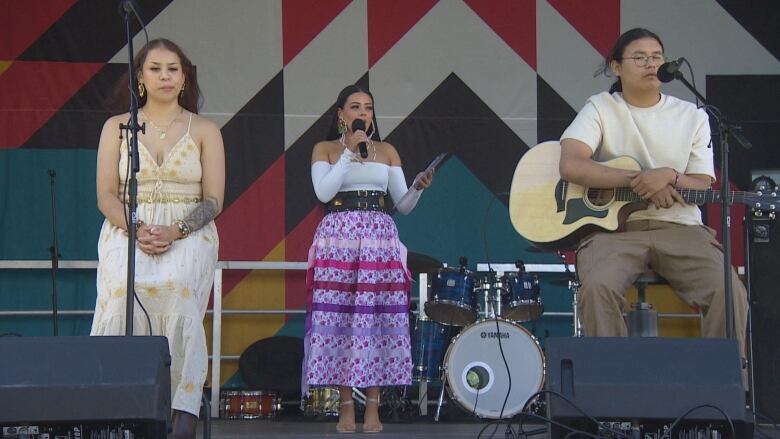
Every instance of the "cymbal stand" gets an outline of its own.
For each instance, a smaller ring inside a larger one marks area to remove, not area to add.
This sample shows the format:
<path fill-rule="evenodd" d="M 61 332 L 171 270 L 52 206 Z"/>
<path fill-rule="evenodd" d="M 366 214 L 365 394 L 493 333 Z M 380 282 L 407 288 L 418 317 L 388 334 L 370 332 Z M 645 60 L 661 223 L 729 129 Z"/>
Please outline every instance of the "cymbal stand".
<path fill-rule="evenodd" d="M 573 295 L 572 305 L 573 309 L 573 337 L 581 337 L 584 335 L 578 309 L 579 297 L 579 290 L 581 286 L 581 282 L 577 279 L 569 279 L 569 289 L 572 291 Z"/>
<path fill-rule="evenodd" d="M 578 305 L 580 299 L 580 295 L 579 291 L 582 285 L 576 274 L 571 272 L 565 258 L 563 252 L 559 251 L 558 254 L 564 266 L 568 279 L 568 286 L 572 293 L 573 323 L 573 337 L 583 337 L 584 333 L 580 316 L 579 314 Z"/>

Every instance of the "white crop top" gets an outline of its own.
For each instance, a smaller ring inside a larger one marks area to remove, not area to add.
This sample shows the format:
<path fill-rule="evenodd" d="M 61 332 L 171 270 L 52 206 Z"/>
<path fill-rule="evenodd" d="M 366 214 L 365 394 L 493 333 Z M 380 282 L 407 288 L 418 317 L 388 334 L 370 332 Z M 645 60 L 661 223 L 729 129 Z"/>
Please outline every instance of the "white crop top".
<path fill-rule="evenodd" d="M 408 214 L 416 205 L 423 190 L 407 188 L 404 174 L 401 166 L 390 166 L 382 163 L 372 162 L 354 162 L 355 153 L 345 148 L 339 160 L 333 165 L 325 161 L 318 161 L 312 164 L 311 173 L 314 189 L 318 199 L 324 203 L 329 202 L 339 191 L 372 190 L 388 192 L 392 198 L 398 211 L 403 214 Z M 402 204 L 398 203 L 408 191 L 413 191 L 413 195 L 409 197 Z"/>

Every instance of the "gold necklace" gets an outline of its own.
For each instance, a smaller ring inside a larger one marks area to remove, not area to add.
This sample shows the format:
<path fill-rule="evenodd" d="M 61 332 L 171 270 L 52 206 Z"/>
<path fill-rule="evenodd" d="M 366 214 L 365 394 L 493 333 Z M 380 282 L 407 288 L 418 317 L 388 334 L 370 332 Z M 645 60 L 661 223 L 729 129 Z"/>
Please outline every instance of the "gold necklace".
<path fill-rule="evenodd" d="M 165 139 L 166 137 L 167 131 L 174 122 L 183 111 L 181 107 L 179 113 L 167 124 L 162 128 L 155 123 L 142 109 L 141 112 L 144 116 L 152 125 L 159 133 L 159 139 Z"/>
<path fill-rule="evenodd" d="M 371 161 L 376 161 L 377 154 L 377 150 L 375 145 L 371 139 L 372 138 L 367 138 L 367 146 L 373 150 L 373 155 Z M 362 164 L 366 161 L 370 160 L 368 158 L 364 159 L 360 156 L 359 152 L 353 152 L 357 155 L 351 160 Z M 345 141 L 345 134 L 342 133 L 342 135 L 339 140 L 343 147 L 348 148 Z"/>

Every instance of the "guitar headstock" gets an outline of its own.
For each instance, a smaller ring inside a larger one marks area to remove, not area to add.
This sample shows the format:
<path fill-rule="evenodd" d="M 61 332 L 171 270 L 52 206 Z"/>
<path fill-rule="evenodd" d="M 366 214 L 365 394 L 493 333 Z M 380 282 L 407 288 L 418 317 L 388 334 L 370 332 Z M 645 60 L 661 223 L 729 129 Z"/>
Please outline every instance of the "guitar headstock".
<path fill-rule="evenodd" d="M 776 213 L 780 208 L 780 197 L 778 197 L 779 190 L 774 180 L 767 176 L 761 176 L 753 180 L 753 194 L 746 194 L 746 202 L 751 207 L 754 217 L 761 217 L 765 214 L 773 221 L 776 217 Z"/>

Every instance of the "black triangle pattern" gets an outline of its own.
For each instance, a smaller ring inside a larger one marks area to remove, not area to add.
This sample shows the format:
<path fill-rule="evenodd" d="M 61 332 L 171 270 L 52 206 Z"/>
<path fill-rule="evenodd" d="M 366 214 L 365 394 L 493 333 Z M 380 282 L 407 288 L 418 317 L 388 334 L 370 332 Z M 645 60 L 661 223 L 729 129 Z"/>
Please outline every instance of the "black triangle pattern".
<path fill-rule="evenodd" d="M 551 140 L 559 140 L 561 135 L 571 122 L 576 115 L 576 111 L 544 80 L 541 76 L 537 74 L 537 135 L 538 143 Z"/>
<path fill-rule="evenodd" d="M 404 169 L 408 182 L 412 181 L 416 173 L 424 169 L 433 157 L 442 152 L 454 153 L 494 194 L 508 192 L 517 162 L 528 149 L 527 145 L 510 129 L 492 109 L 455 74 L 451 73 L 418 106 L 386 139 L 397 148 L 404 164 Z M 507 199 L 502 196 L 502 201 L 506 203 Z"/>
<path fill-rule="evenodd" d="M 58 20 L 17 58 L 23 61 L 105 62 L 109 60 L 127 44 L 127 33 L 125 20 L 119 13 L 119 1 L 105 0 L 79 0 Z M 144 23 L 148 23 L 168 6 L 173 0 L 135 0 L 139 14 Z M 131 37 L 142 29 L 134 15 L 130 22 Z M 134 47 L 135 51 L 141 47 Z"/>
<path fill-rule="evenodd" d="M 334 104 L 292 144 L 285 154 L 286 177 L 285 181 L 286 231 L 287 235 L 320 203 L 315 194 L 313 189 L 310 175 L 312 150 L 315 144 L 325 139 L 332 122 L 338 90 L 334 90 L 333 100 Z M 365 73 L 356 83 L 362 87 L 369 87 L 368 73 Z"/>
<path fill-rule="evenodd" d="M 127 71 L 127 64 L 106 64 L 86 83 L 45 123 L 21 146 L 25 148 L 38 148 L 47 149 L 51 148 L 74 149 L 97 149 L 101 130 L 104 123 L 109 116 L 109 112 L 104 109 L 104 102 L 109 96 L 122 73 Z"/>
<path fill-rule="evenodd" d="M 248 102 L 221 129 L 225 146 L 225 155 L 227 175 L 226 183 L 225 206 L 229 206 L 234 201 L 249 187 L 277 160 L 284 154 L 284 95 L 283 71 L 280 71 Z"/>
<path fill-rule="evenodd" d="M 780 39 L 778 36 L 777 24 L 780 23 L 780 3 L 775 0 L 756 0 L 747 2 L 740 0 L 717 0 L 718 4 L 726 10 L 734 20 L 738 22 L 741 26 L 749 32 L 751 36 L 771 53 L 776 59 L 780 60 Z"/>

